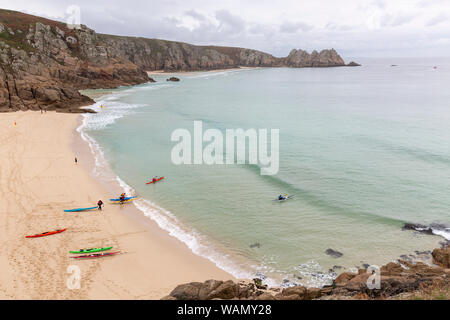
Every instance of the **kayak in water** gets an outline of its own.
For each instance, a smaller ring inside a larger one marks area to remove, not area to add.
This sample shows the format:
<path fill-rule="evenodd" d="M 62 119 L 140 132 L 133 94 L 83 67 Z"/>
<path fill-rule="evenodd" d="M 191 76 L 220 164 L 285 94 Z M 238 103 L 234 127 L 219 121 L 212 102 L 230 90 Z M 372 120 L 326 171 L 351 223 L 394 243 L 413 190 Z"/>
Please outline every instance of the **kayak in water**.
<path fill-rule="evenodd" d="M 293 198 L 295 196 L 293 195 L 289 195 L 285 194 L 287 195 L 281 195 L 276 199 L 272 200 L 275 201 L 285 201 Z"/>
<path fill-rule="evenodd" d="M 91 254 L 78 256 L 70 257 L 73 258 L 77 259 L 92 258 L 97 258 L 109 256 L 110 256 L 121 253 L 119 252 L 121 251 L 116 251 L 118 252 L 101 253 L 95 254 Z"/>
<path fill-rule="evenodd" d="M 87 249 L 82 249 L 75 251 L 69 251 L 69 253 L 76 254 L 91 253 L 105 251 L 112 249 L 114 247 L 110 246 L 112 247 L 95 248 Z"/>
<path fill-rule="evenodd" d="M 86 211 L 95 209 L 99 208 L 96 206 L 95 207 L 81 208 L 74 209 L 64 210 L 64 212 L 75 212 Z"/>
<path fill-rule="evenodd" d="M 159 178 L 153 178 L 153 180 L 146 183 L 147 184 L 151 184 L 155 183 L 164 179 L 166 177 L 161 177 Z"/>
<path fill-rule="evenodd" d="M 26 236 L 26 238 L 33 238 L 46 236 L 56 234 L 63 232 L 67 230 L 67 228 L 63 228 L 65 229 L 54 230 L 56 231 L 50 231 L 38 234 Z"/>

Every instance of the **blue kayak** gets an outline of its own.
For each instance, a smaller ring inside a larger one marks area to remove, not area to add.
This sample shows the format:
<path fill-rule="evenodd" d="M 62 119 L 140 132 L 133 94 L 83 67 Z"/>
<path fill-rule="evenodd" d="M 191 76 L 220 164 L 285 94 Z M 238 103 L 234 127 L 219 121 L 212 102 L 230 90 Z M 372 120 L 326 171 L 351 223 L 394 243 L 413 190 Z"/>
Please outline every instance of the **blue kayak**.
<path fill-rule="evenodd" d="M 126 201 L 137 198 L 138 197 L 134 196 L 132 197 L 126 197 L 125 196 L 124 201 Z M 115 202 L 120 201 L 120 198 L 116 198 L 118 199 L 110 199 L 110 201 L 114 201 Z"/>
<path fill-rule="evenodd" d="M 84 211 L 96 209 L 98 208 L 96 205 L 95 207 L 83 208 L 72 209 L 68 210 L 64 210 L 64 212 L 75 212 Z"/>
<path fill-rule="evenodd" d="M 293 195 L 286 195 L 281 199 L 278 198 L 273 200 L 274 201 L 279 201 L 277 202 L 286 201 L 293 198 L 295 196 Z"/>

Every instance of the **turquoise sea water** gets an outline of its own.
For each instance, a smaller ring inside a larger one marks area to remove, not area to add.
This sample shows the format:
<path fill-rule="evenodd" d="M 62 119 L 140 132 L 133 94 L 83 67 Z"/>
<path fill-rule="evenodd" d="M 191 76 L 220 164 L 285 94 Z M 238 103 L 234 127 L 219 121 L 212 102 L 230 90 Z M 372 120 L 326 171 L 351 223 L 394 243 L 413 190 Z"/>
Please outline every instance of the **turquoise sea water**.
<path fill-rule="evenodd" d="M 113 90 L 99 99 L 95 107 L 100 113 L 85 116 L 82 132 L 102 151 L 98 158 L 103 158 L 127 191 L 142 196 L 135 204 L 144 213 L 185 243 L 196 253 L 208 258 L 221 267 L 239 277 L 265 276 L 269 284 L 298 283 L 313 285 L 328 283 L 336 275 L 328 270 L 337 265 L 350 268 L 366 263 L 381 264 L 418 250 L 430 250 L 444 238 L 400 230 L 405 222 L 433 225 L 437 233 L 450 239 L 450 193 L 450 89 L 450 60 L 396 59 L 370 60 L 360 59 L 364 66 L 357 68 L 292 69 L 280 68 L 222 71 L 203 73 L 179 74 L 180 83 L 166 82 L 167 74 L 153 76 L 157 82 Z M 171 161 L 171 149 L 176 143 L 170 140 L 171 134 L 177 127 L 192 131 L 194 120 L 202 120 L 204 129 L 280 129 L 280 170 L 276 176 L 262 176 L 256 165 L 174 165 Z M 271 201 L 281 193 L 295 194 L 294 199 L 281 203 Z M 144 184 L 156 175 L 167 177 L 164 181 L 155 185 Z M 329 248 L 342 252 L 343 257 L 333 258 L 324 253 Z M 103 172 L 99 160 L 97 172 Z"/>

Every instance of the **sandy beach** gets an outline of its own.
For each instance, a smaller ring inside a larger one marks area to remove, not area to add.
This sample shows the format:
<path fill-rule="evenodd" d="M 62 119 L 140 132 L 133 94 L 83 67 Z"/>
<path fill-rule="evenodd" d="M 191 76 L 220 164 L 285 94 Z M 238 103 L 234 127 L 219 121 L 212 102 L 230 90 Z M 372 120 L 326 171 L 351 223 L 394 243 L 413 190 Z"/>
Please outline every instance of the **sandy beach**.
<path fill-rule="evenodd" d="M 118 195 L 110 192 L 93 177 L 90 171 L 93 160 L 87 145 L 75 130 L 79 122 L 79 115 L 50 112 L 44 113 L 28 111 L 0 115 L 2 146 L 0 153 L 0 243 L 2 247 L 0 258 L 0 299 L 158 299 L 166 295 L 178 284 L 193 281 L 204 281 L 212 278 L 225 280 L 234 278 L 209 261 L 194 254 L 182 243 L 157 227 L 151 220 L 146 218 L 131 204 L 123 205 L 110 205 L 107 200 Z M 70 258 L 69 250 L 105 246 L 112 246 L 123 254 L 98 259 L 81 261 Z M 68 273 L 68 266 L 79 266 L 81 273 L 80 289 L 71 289 L 66 284 L 72 273 Z M 64 209 L 95 206 L 100 198 L 106 205 L 103 211 L 92 211 L 77 213 L 64 213 Z M 53 230 L 67 228 L 63 233 L 40 238 L 28 239 L 24 236 Z M 73 161 L 78 157 L 78 165 Z"/>

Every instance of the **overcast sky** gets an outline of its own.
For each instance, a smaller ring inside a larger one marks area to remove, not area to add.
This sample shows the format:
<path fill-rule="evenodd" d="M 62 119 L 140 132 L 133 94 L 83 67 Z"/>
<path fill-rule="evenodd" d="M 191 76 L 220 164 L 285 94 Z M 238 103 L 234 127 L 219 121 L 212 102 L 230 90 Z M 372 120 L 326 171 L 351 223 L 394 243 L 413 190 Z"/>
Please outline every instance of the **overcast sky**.
<path fill-rule="evenodd" d="M 71 5 L 78 5 L 81 10 L 81 22 L 101 33 L 147 37 L 181 41 L 196 44 L 208 44 L 246 47 L 261 50 L 279 56 L 286 56 L 292 48 L 301 48 L 309 51 L 316 49 L 334 48 L 345 57 L 365 57 L 450 56 L 450 0 L 273 0 L 108 0 L 0 0 L 0 7 L 24 12 L 64 21 L 67 17 L 67 8 Z"/>

